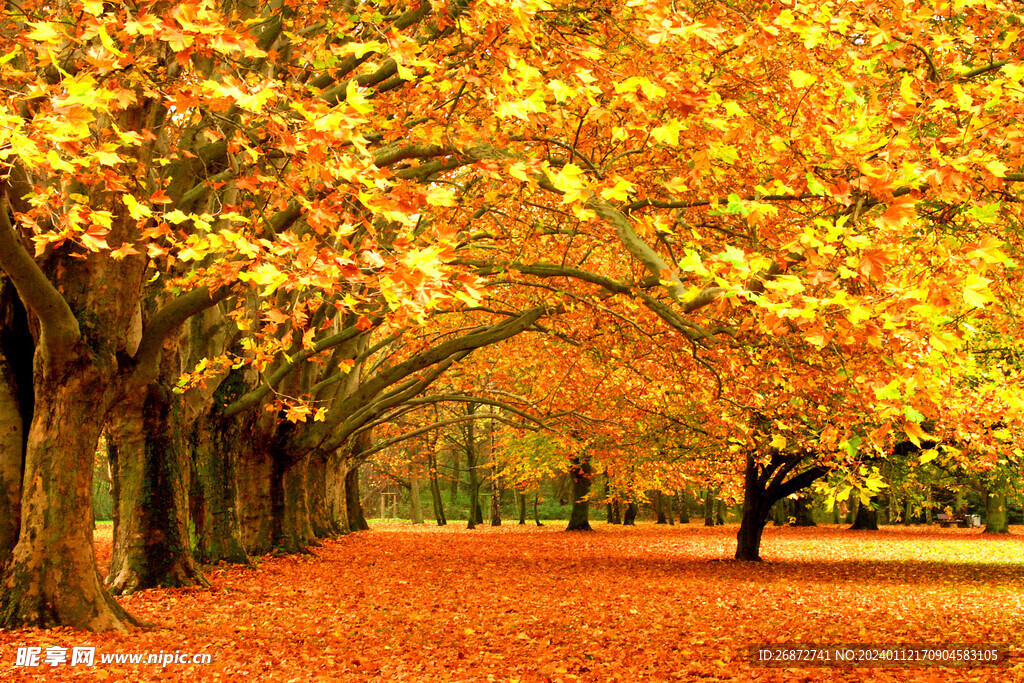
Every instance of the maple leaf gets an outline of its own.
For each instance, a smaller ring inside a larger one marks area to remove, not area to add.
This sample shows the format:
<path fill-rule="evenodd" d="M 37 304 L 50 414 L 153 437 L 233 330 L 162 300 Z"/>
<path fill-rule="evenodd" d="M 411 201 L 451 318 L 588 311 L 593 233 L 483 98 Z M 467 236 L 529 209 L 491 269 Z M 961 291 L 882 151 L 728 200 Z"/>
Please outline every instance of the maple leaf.
<path fill-rule="evenodd" d="M 887 210 L 875 221 L 879 228 L 896 228 L 902 225 L 904 221 L 912 219 L 916 216 L 915 206 L 918 202 L 918 199 L 908 194 L 899 197 L 889 204 Z"/>

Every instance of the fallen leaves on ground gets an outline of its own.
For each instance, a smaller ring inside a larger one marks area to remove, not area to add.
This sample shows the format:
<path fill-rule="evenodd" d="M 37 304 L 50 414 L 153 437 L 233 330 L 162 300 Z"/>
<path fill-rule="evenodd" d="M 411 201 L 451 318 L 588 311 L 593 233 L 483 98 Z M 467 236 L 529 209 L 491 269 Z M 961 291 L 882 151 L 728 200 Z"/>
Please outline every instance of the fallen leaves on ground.
<path fill-rule="evenodd" d="M 918 527 L 856 533 L 837 527 L 766 529 L 761 564 L 732 562 L 736 526 L 711 528 L 694 525 L 619 527 L 600 525 L 592 534 L 565 533 L 559 525 L 476 529 L 391 524 L 322 544 L 308 555 L 258 559 L 256 568 L 225 566 L 209 569 L 212 588 L 145 590 L 120 601 L 129 611 L 159 626 L 127 634 L 93 634 L 69 629 L 0 631 L 0 672 L 6 680 L 131 680 L 554 681 L 676 680 L 693 681 L 1024 681 L 1024 658 L 1019 641 L 1024 627 L 1024 536 L 988 537 L 971 530 Z M 748 664 L 748 648 L 756 643 L 998 643 L 1010 646 L 1010 664 L 995 668 L 759 669 Z M 96 646 L 96 666 L 14 667 L 18 646 Z M 211 664 L 99 664 L 100 652 L 211 653 Z M 99 534 L 97 557 L 109 562 L 109 532 Z"/>

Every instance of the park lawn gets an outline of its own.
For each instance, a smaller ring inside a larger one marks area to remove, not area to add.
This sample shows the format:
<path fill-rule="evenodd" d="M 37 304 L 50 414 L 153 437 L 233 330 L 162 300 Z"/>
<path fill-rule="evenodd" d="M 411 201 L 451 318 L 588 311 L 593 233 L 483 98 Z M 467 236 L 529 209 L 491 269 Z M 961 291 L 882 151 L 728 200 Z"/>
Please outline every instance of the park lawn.
<path fill-rule="evenodd" d="M 1018 526 L 1010 536 L 988 537 L 975 530 L 889 527 L 877 532 L 853 532 L 837 527 L 766 529 L 760 565 L 732 562 L 736 526 L 706 528 L 698 525 L 615 527 L 598 523 L 593 534 L 565 533 L 560 525 L 467 529 L 390 523 L 316 547 L 310 555 L 258 558 L 256 567 L 210 567 L 211 588 L 145 590 L 120 601 L 132 612 L 158 626 L 121 636 L 68 630 L 0 632 L 0 678 L 7 680 L 131 680 L 572 681 L 716 680 L 735 681 L 1024 681 L 1024 535 Z M 1008 644 L 1010 662 L 998 668 L 755 669 L 747 662 L 750 645 L 781 642 L 826 643 Z M 96 646 L 97 666 L 15 668 L 17 646 L 83 646 Z M 174 653 L 210 652 L 213 663 L 202 665 L 99 664 L 99 653 Z M 97 532 L 97 555 L 102 566 L 110 560 L 110 526 Z"/>

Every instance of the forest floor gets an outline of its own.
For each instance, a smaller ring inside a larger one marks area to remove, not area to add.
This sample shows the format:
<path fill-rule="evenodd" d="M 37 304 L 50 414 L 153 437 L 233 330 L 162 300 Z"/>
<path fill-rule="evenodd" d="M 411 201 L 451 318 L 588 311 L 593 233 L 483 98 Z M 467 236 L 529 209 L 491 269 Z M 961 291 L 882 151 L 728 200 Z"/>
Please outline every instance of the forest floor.
<path fill-rule="evenodd" d="M 334 541 L 301 556 L 258 558 L 254 568 L 220 566 L 208 568 L 212 588 L 144 590 L 121 600 L 130 612 L 158 625 L 128 634 L 95 634 L 68 629 L 0 631 L 0 680 L 447 681 L 937 681 L 1024 681 L 1024 529 L 1015 526 L 1010 536 L 990 537 L 975 530 L 892 526 L 877 532 L 852 532 L 840 527 L 766 529 L 760 564 L 733 562 L 736 525 L 708 529 L 699 525 L 617 527 L 600 524 L 589 534 L 563 532 L 564 525 L 463 528 L 390 523 Z M 750 662 L 750 648 L 769 643 L 892 644 L 1003 646 L 1009 660 L 996 668 L 754 668 Z M 68 648 L 95 647 L 95 665 L 15 666 L 18 647 Z M 101 663 L 101 654 L 210 653 L 209 664 Z M 97 531 L 97 553 L 102 572 L 110 556 L 110 526 Z"/>

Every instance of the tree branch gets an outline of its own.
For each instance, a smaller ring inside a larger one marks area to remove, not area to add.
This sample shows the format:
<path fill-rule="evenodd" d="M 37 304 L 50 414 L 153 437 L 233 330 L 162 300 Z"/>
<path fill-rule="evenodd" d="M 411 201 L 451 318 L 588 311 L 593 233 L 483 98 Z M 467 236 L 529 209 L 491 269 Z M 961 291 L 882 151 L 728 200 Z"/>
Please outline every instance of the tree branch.
<path fill-rule="evenodd" d="M 49 365 L 56 366 L 67 360 L 66 353 L 80 340 L 81 332 L 78 322 L 66 300 L 50 281 L 23 245 L 10 219 L 7 202 L 8 183 L 5 179 L 0 187 L 0 266 L 10 279 L 27 308 L 39 319 L 41 330 L 40 343 Z"/>
<path fill-rule="evenodd" d="M 232 294 L 231 287 L 222 287 L 212 294 L 207 286 L 202 286 L 187 293 L 181 294 L 164 305 L 150 320 L 143 332 L 134 358 L 136 362 L 128 382 L 129 389 L 143 386 L 154 380 L 158 373 L 163 344 L 169 335 L 179 326 L 192 316 L 216 305 Z"/>

